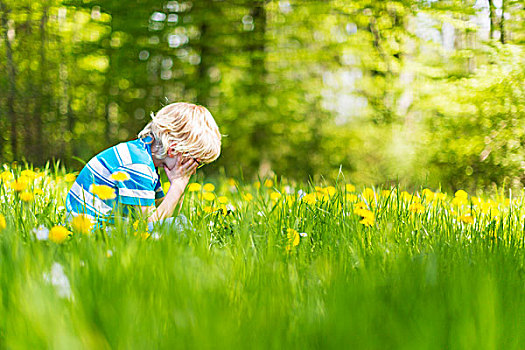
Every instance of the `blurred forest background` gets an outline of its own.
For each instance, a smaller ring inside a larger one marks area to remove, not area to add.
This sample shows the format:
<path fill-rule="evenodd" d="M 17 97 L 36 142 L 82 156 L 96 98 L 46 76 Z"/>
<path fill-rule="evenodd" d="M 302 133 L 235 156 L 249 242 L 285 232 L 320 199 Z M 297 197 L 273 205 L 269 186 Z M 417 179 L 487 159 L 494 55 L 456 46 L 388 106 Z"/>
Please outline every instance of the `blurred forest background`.
<path fill-rule="evenodd" d="M 447 189 L 489 187 L 494 184 L 521 188 L 525 183 L 525 6 L 523 1 L 503 0 L 452 1 L 410 0 L 391 1 L 351 0 L 298 1 L 224 0 L 163 1 L 81 0 L 0 0 L 0 163 L 26 160 L 40 166 L 54 157 L 75 170 L 96 153 L 118 142 L 133 139 L 149 120 L 149 115 L 170 102 L 185 101 L 204 105 L 214 114 L 223 135 L 223 154 L 216 163 L 203 169 L 209 176 L 224 170 L 228 176 L 252 177 L 272 173 L 301 180 L 319 177 L 334 178 L 341 168 L 347 179 L 355 183 L 441 186 Z"/>

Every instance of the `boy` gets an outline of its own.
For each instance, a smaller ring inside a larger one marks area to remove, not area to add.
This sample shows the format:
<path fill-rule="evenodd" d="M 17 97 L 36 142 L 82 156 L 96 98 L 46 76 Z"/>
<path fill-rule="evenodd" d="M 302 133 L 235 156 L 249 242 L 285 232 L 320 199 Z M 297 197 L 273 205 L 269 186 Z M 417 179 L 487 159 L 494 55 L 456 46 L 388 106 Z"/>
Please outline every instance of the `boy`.
<path fill-rule="evenodd" d="M 216 123 L 207 108 L 187 103 L 173 103 L 162 108 L 155 116 L 152 112 L 152 119 L 138 135 L 138 139 L 116 145 L 100 153 L 91 159 L 81 171 L 66 198 L 66 209 L 70 216 L 85 215 L 99 226 L 103 222 L 112 222 L 119 206 L 124 214 L 129 214 L 129 205 L 139 210 L 148 217 L 149 227 L 154 222 L 163 221 L 171 217 L 181 198 L 190 178 L 200 166 L 214 161 L 220 155 L 221 137 Z M 157 169 L 163 168 L 170 183 L 170 188 L 164 197 Z"/>

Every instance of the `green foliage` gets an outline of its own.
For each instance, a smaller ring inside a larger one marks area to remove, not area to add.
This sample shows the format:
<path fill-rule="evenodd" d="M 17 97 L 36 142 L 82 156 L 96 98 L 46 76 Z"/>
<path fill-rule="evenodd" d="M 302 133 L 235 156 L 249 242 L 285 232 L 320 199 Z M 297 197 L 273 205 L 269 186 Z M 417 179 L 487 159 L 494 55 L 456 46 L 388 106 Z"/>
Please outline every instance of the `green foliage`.
<path fill-rule="evenodd" d="M 429 99 L 427 108 L 432 111 L 433 117 L 429 119 L 429 136 L 422 149 L 431 154 L 430 163 L 434 177 L 453 189 L 466 188 L 475 189 L 503 183 L 508 186 L 519 187 L 524 183 L 524 166 L 525 152 L 523 146 L 525 142 L 525 88 L 523 84 L 525 73 L 521 52 L 516 48 L 495 48 L 491 53 L 491 59 L 498 56 L 499 64 L 491 64 L 480 68 L 475 76 L 446 83 L 447 89 Z"/>
<path fill-rule="evenodd" d="M 81 167 L 75 156 L 85 161 L 101 150 L 135 136 L 149 120 L 149 115 L 168 103 L 182 101 L 201 103 L 210 109 L 225 136 L 221 158 L 205 170 L 209 174 L 225 173 L 253 178 L 260 174 L 281 173 L 299 179 L 338 175 L 340 167 L 347 176 L 364 183 L 385 183 L 397 178 L 412 186 L 425 179 L 451 187 L 522 182 L 518 150 L 524 143 L 517 129 L 522 123 L 523 95 L 512 95 L 521 87 L 507 88 L 507 80 L 519 85 L 524 58 L 524 10 L 519 1 L 429 1 L 409 0 L 387 1 L 278 1 L 244 0 L 232 2 L 214 1 L 143 1 L 139 2 L 59 0 L 37 2 L 4 0 L 0 2 L 0 161 L 27 160 L 39 165 L 55 157 L 72 167 Z M 497 132 L 502 142 L 493 139 L 489 158 L 478 162 L 485 138 Z M 451 135 L 462 130 L 457 142 L 436 141 L 436 135 Z M 499 104 L 498 112 L 482 107 L 482 101 Z M 506 132 L 498 131 L 505 118 Z M 453 175 L 472 171 L 467 177 Z"/>
<path fill-rule="evenodd" d="M 6 227 L 0 222 L 0 324 L 1 346 L 7 348 L 101 349 L 110 348 L 286 348 L 441 349 L 445 348 L 522 349 L 525 343 L 522 327 L 525 311 L 524 282 L 524 193 L 508 198 L 500 196 L 476 198 L 461 192 L 449 197 L 427 190 L 405 194 L 401 188 L 356 190 L 352 185 L 314 186 L 267 179 L 261 184 L 248 185 L 225 179 L 215 182 L 215 195 L 226 197 L 234 211 L 219 211 L 219 203 L 199 199 L 200 191 L 187 193 L 182 213 L 192 220 L 192 228 L 180 230 L 157 228 L 159 235 L 143 235 L 144 224 L 117 220 L 115 227 L 84 234 L 64 220 L 63 201 L 71 179 L 61 171 L 42 170 L 28 181 L 26 190 L 35 192 L 34 201 L 21 202 L 21 194 L 12 190 L 13 178 L 0 172 L 0 217 L 7 219 Z M 73 235 L 60 244 L 38 236 L 37 230 L 49 229 L 55 225 L 66 225 Z M 361 215 L 374 217 L 370 227 L 361 223 Z M 8 173 L 20 179 L 20 168 L 6 168 Z"/>

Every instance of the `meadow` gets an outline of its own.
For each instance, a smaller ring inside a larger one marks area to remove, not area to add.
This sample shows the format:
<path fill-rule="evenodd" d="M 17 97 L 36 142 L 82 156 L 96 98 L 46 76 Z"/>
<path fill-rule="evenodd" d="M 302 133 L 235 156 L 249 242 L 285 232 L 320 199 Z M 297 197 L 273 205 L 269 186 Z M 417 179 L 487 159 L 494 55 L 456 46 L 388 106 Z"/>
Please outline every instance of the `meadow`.
<path fill-rule="evenodd" d="M 456 349 L 525 349 L 525 194 L 502 190 L 489 194 L 464 192 L 443 193 L 436 189 L 421 188 L 410 192 L 398 187 L 388 188 L 357 187 L 343 178 L 331 183 L 303 184 L 272 177 L 244 184 L 234 179 L 197 180 L 188 185 L 182 212 L 193 224 L 176 233 L 160 227 L 148 233 L 142 220 L 117 220 L 113 227 L 91 230 L 89 222 L 78 220 L 65 224 L 64 198 L 76 176 L 55 165 L 37 170 L 18 165 L 4 165 L 0 172 L 0 347 L 12 349 L 197 348 L 255 348 Z"/>

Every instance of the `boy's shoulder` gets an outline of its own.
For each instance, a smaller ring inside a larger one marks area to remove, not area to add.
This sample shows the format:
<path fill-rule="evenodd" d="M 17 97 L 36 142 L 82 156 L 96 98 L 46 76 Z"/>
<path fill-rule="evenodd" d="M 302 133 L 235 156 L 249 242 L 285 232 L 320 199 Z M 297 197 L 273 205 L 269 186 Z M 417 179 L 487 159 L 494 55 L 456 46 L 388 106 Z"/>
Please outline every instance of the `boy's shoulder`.
<path fill-rule="evenodd" d="M 155 172 L 155 170 L 151 154 L 149 150 L 149 145 L 140 139 L 139 139 L 129 141 L 120 143 L 103 151 L 96 156 L 98 159 L 104 161 L 107 167 L 113 170 L 121 167 L 125 167 L 133 165 L 143 165 L 149 167 Z"/>

